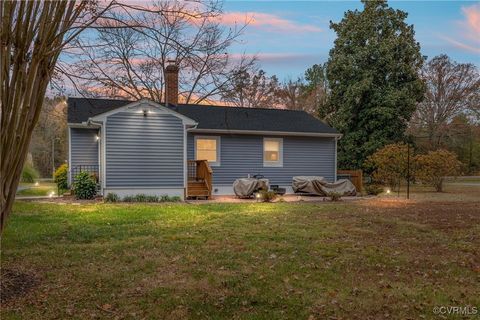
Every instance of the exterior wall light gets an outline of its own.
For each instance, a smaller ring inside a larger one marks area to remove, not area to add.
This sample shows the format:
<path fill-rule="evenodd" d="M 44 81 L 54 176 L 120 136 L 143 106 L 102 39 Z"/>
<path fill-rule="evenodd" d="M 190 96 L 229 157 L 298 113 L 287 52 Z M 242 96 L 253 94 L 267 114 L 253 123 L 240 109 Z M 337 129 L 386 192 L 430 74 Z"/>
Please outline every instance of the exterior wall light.
<path fill-rule="evenodd" d="M 100 139 L 100 138 L 97 134 L 95 137 L 96 142 L 97 141 L 101 140 Z"/>
<path fill-rule="evenodd" d="M 149 112 L 147 109 L 144 109 L 143 112 L 143 116 L 146 117 Z"/>

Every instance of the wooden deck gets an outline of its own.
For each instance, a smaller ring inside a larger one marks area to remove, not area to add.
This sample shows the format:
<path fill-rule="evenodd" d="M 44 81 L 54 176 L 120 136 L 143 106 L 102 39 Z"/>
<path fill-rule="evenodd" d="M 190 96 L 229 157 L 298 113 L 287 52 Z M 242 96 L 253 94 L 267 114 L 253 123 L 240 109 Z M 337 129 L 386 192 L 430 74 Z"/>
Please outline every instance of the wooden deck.
<path fill-rule="evenodd" d="M 188 160 L 188 177 L 187 194 L 187 198 L 194 199 L 212 199 L 212 175 L 213 171 L 206 160 Z"/>

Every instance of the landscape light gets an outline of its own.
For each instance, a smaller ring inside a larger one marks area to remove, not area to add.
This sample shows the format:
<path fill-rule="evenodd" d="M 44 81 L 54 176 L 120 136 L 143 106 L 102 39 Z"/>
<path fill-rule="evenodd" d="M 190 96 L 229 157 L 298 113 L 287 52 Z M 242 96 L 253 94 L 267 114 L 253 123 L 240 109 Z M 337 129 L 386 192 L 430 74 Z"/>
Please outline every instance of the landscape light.
<path fill-rule="evenodd" d="M 34 186 L 35 184 L 35 186 L 39 186 L 39 182 L 37 182 L 39 181 L 35 182 Z"/>
<path fill-rule="evenodd" d="M 386 191 L 386 194 L 390 194 L 391 192 L 390 188 L 389 190 L 388 188 Z"/>
<path fill-rule="evenodd" d="M 53 192 L 52 190 L 49 194 L 49 197 L 52 198 L 55 194 L 54 190 Z"/>

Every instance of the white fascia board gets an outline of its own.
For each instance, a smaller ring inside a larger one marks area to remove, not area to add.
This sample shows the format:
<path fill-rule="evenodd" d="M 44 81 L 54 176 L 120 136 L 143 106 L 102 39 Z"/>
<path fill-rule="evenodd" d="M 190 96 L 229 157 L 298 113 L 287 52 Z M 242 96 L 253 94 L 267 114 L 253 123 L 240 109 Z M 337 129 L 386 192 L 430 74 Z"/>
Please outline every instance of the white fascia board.
<path fill-rule="evenodd" d="M 91 128 L 89 129 L 97 128 L 101 127 L 101 125 L 96 123 L 92 123 L 88 124 L 87 122 L 83 122 L 81 123 L 67 123 L 67 126 L 70 128 Z"/>
<path fill-rule="evenodd" d="M 294 132 L 272 131 L 267 131 L 245 130 L 233 130 L 211 129 L 191 129 L 187 132 L 196 133 L 201 133 L 224 134 L 238 134 L 253 135 L 276 136 L 297 136 L 320 137 L 329 137 L 339 139 L 343 136 L 339 133 L 326 133 L 304 132 Z"/>
<path fill-rule="evenodd" d="M 192 119 L 185 116 L 164 106 L 150 100 L 146 99 L 142 99 L 135 102 L 130 103 L 126 105 L 107 112 L 102 113 L 93 117 L 88 120 L 104 122 L 105 118 L 111 115 L 121 112 L 133 109 L 134 108 L 154 108 L 158 111 L 164 113 L 171 114 L 179 118 L 183 121 L 184 125 L 193 126 L 197 125 L 197 122 Z"/>

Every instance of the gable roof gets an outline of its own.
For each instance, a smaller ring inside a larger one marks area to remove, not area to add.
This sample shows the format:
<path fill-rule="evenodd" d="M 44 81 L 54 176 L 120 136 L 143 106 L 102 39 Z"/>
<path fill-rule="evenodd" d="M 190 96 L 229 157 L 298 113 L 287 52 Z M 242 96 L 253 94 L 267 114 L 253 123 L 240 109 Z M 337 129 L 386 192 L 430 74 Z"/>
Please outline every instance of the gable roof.
<path fill-rule="evenodd" d="M 298 133 L 306 133 L 339 134 L 338 131 L 303 111 L 286 110 L 282 109 L 248 108 L 184 104 L 169 107 L 169 108 L 199 123 L 196 129 L 213 130 L 246 131 L 281 132 Z M 69 124 L 86 122 L 89 118 L 121 107 L 133 102 L 126 100 L 98 99 L 82 98 L 68 98 L 68 122 Z"/>

